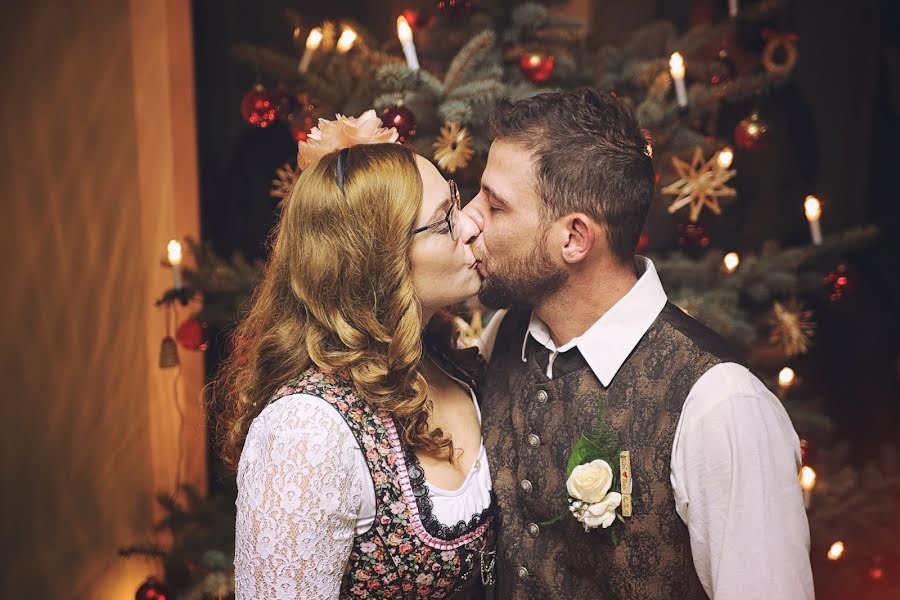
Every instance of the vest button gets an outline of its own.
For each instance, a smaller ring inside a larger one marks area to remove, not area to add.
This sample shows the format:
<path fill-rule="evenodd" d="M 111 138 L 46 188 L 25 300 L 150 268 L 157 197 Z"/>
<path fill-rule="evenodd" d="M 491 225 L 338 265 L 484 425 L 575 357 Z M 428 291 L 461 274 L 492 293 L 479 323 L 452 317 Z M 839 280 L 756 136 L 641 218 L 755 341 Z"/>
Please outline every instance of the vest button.
<path fill-rule="evenodd" d="M 537 394 L 537 401 L 541 404 L 546 404 L 549 398 L 548 393 L 544 390 L 539 390 Z"/>
<path fill-rule="evenodd" d="M 523 566 L 519 566 L 516 571 L 517 575 L 520 579 L 526 579 L 529 575 L 529 573 L 527 569 Z"/>
<path fill-rule="evenodd" d="M 529 493 L 532 491 L 532 484 L 529 480 L 525 479 L 523 479 L 520 483 L 520 487 L 524 492 Z"/>
<path fill-rule="evenodd" d="M 538 537 L 539 533 L 540 533 L 540 529 L 538 525 L 534 523 L 528 523 L 526 527 L 527 531 L 530 536 L 534 538 Z"/>
<path fill-rule="evenodd" d="M 527 436 L 527 443 L 530 447 L 535 448 L 539 446 L 541 442 L 539 436 L 533 433 Z"/>

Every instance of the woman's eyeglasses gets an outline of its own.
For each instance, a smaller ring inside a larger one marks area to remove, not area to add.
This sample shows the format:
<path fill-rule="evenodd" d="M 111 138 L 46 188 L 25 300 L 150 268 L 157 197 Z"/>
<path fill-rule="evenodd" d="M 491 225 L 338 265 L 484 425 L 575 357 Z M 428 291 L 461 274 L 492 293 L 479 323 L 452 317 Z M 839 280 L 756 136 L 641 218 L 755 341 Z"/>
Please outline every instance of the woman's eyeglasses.
<path fill-rule="evenodd" d="M 413 230 L 414 235 L 446 224 L 453 241 L 458 241 L 459 237 L 459 228 L 458 223 L 461 206 L 461 200 L 457 186 L 453 180 L 448 180 L 448 184 L 450 189 L 450 207 L 444 219 L 435 222 Z"/>

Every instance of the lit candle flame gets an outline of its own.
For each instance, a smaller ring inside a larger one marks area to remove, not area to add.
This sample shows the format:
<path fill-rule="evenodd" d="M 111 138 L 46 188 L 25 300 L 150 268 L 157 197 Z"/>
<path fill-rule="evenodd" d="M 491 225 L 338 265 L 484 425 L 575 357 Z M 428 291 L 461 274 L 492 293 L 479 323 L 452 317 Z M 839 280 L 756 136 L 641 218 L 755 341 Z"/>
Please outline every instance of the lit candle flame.
<path fill-rule="evenodd" d="M 323 37 L 323 33 L 321 29 L 317 27 L 312 29 L 309 33 L 307 37 L 306 44 L 306 48 L 310 50 L 317 50 L 322 42 Z"/>
<path fill-rule="evenodd" d="M 729 147 L 724 147 L 718 154 L 717 159 L 717 163 L 720 169 L 724 170 L 728 169 L 731 165 L 733 161 L 733 150 Z"/>
<path fill-rule="evenodd" d="M 181 245 L 178 241 L 173 239 L 168 242 L 167 247 L 167 255 L 168 261 L 171 266 L 176 267 L 180 265 L 182 261 L 182 249 Z"/>
<path fill-rule="evenodd" d="M 728 252 L 723 258 L 723 263 L 725 268 L 728 273 L 733 273 L 738 267 L 740 263 L 740 257 L 738 253 L 734 252 Z"/>
<path fill-rule="evenodd" d="M 336 46 L 338 53 L 344 54 L 352 48 L 357 38 L 356 32 L 347 26 L 342 32 L 341 36 L 340 36 Z"/>
<path fill-rule="evenodd" d="M 830 560 L 837 560 L 841 558 L 845 550 L 845 544 L 841 541 L 837 541 L 832 544 L 827 553 L 827 558 Z"/>
<path fill-rule="evenodd" d="M 412 32 L 412 30 L 405 16 L 402 15 L 397 18 L 397 32 L 406 61 L 410 70 L 416 71 L 420 68 Z"/>
<path fill-rule="evenodd" d="M 811 491 L 815 487 L 816 481 L 816 473 L 810 466 L 803 466 L 800 472 L 800 482 L 801 488 L 805 491 Z"/>
<path fill-rule="evenodd" d="M 685 69 L 683 57 L 680 53 L 676 52 L 671 55 L 669 63 L 672 77 L 676 79 L 680 79 L 684 77 L 685 73 Z"/>
<path fill-rule="evenodd" d="M 398 36 L 401 42 L 409 41 L 412 40 L 412 31 L 410 26 L 405 16 L 402 15 L 397 18 L 397 30 Z"/>
<path fill-rule="evenodd" d="M 795 373 L 793 369 L 789 367 L 785 367 L 778 373 L 778 383 L 782 388 L 786 388 L 793 384 L 795 377 Z"/>
<path fill-rule="evenodd" d="M 818 198 L 812 195 L 806 197 L 804 204 L 805 213 L 808 220 L 813 221 L 818 221 L 821 216 L 821 203 Z"/>

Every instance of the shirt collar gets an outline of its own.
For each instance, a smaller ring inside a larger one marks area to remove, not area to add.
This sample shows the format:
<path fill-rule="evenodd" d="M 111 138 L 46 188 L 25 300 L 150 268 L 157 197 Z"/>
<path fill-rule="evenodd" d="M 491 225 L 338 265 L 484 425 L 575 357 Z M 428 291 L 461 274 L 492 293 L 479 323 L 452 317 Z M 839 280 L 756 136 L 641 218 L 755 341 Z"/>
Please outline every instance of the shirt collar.
<path fill-rule="evenodd" d="M 603 315 L 583 334 L 558 347 L 554 344 L 548 327 L 533 312 L 522 347 L 522 360 L 526 360 L 525 349 L 529 335 L 553 353 L 564 352 L 576 346 L 603 386 L 607 387 L 632 351 L 663 309 L 668 300 L 652 260 L 636 255 L 635 262 L 639 278 L 635 285 L 611 308 Z"/>

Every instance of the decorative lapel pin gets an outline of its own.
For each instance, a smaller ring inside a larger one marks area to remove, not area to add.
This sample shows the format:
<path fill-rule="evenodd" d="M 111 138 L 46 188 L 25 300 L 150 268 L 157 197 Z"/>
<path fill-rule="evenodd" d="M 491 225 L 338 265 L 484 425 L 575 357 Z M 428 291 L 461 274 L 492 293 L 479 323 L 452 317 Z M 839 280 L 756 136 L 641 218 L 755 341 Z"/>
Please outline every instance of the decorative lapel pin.
<path fill-rule="evenodd" d="M 621 510 L 622 516 L 627 517 L 632 517 L 632 495 L 633 475 L 630 460 L 630 452 L 626 450 L 620 452 L 619 459 L 619 463 L 621 490 L 622 495 Z"/>

